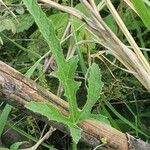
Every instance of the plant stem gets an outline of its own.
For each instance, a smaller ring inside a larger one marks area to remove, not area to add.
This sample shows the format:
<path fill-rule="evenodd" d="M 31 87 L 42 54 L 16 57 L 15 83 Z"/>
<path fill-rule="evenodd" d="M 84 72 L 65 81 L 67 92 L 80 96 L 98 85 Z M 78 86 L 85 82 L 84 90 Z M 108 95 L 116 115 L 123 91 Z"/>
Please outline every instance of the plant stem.
<path fill-rule="evenodd" d="M 72 150 L 77 150 L 77 145 L 72 139 Z"/>

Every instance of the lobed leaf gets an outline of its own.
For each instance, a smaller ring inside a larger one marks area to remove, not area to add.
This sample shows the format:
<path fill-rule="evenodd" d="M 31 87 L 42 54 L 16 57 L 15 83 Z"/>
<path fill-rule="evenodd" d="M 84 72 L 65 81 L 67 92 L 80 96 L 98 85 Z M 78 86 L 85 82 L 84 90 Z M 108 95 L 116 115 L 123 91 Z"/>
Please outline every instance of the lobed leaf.
<path fill-rule="evenodd" d="M 88 87 L 88 94 L 86 103 L 83 108 L 81 112 L 80 111 L 80 115 L 79 120 L 86 120 L 88 119 L 93 120 L 93 119 L 110 125 L 110 121 L 109 123 L 108 118 L 100 114 L 93 114 L 92 115 L 91 110 L 93 106 L 99 98 L 100 97 L 100 93 L 102 89 L 103 84 L 101 80 L 101 73 L 99 68 L 97 64 L 93 63 L 89 70 Z"/>
<path fill-rule="evenodd" d="M 28 103 L 24 106 L 28 109 L 32 111 L 40 114 L 46 117 L 50 120 L 56 121 L 64 124 L 68 126 L 71 132 L 71 135 L 73 139 L 77 144 L 78 142 L 81 137 L 81 129 L 79 128 L 71 122 L 69 118 L 66 117 L 55 108 L 51 105 L 47 104 L 49 103 L 37 102 L 33 102 L 33 101 Z"/>
<path fill-rule="evenodd" d="M 83 113 L 89 115 L 93 106 L 99 98 L 100 97 L 100 93 L 102 89 L 103 84 L 101 80 L 101 73 L 99 68 L 97 64 L 93 63 L 91 67 L 90 66 L 89 74 L 88 83 L 88 87 L 87 92 L 88 90 L 87 100 L 85 105 L 82 110 Z"/>
<path fill-rule="evenodd" d="M 47 42 L 49 46 L 51 51 L 53 54 L 57 64 L 58 68 L 57 72 L 53 73 L 63 84 L 65 89 L 65 96 L 66 96 L 69 103 L 70 114 L 71 118 L 72 121 L 75 122 L 77 117 L 77 111 L 78 109 L 76 101 L 76 91 L 77 91 L 79 87 L 79 83 L 74 80 L 74 77 L 75 71 L 77 67 L 77 60 L 79 60 L 75 57 L 67 61 L 65 59 L 61 48 L 60 43 L 58 39 L 55 34 L 53 25 L 51 20 L 47 18 L 45 14 L 40 8 L 35 0 L 23 0 L 24 3 L 33 17 L 35 21 L 38 26 L 40 31 Z"/>

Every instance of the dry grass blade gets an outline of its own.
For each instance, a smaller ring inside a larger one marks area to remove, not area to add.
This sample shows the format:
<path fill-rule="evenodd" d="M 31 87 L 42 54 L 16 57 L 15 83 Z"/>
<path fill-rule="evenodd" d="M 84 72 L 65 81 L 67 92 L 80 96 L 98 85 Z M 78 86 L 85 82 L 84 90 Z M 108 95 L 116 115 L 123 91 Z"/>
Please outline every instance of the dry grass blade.
<path fill-rule="evenodd" d="M 138 14 L 130 0 L 124 0 L 125 3 L 137 14 Z"/>
<path fill-rule="evenodd" d="M 44 140 L 48 139 L 56 129 L 57 128 L 50 127 L 49 131 L 38 141 L 35 145 L 29 148 L 23 149 L 20 150 L 36 150 Z"/>
<path fill-rule="evenodd" d="M 46 0 L 42 0 L 40 1 L 44 2 L 50 6 L 61 10 L 71 14 L 77 17 L 81 20 L 85 22 L 89 31 L 92 33 L 98 43 L 99 43 L 109 50 L 130 72 L 133 72 L 133 74 L 142 84 L 149 92 L 150 90 L 150 68 L 149 64 L 146 60 L 136 44 L 133 39 L 131 40 L 130 38 L 130 40 L 132 47 L 134 47 L 135 52 L 134 52 L 121 42 L 118 38 L 111 30 L 103 20 L 99 14 L 99 13 L 95 6 L 94 1 L 90 0 L 90 3 L 85 0 L 80 0 L 82 4 L 86 7 L 87 11 L 88 13 L 89 11 L 90 18 L 89 18 L 85 16 L 80 12 L 79 11 L 74 9 L 74 8 L 69 7 L 63 6 L 59 4 L 51 1 Z M 78 15 L 76 14 L 77 12 L 78 14 Z"/>
<path fill-rule="evenodd" d="M 149 64 L 143 55 L 141 51 L 137 45 L 133 38 L 126 27 L 119 15 L 112 4 L 110 0 L 105 0 L 107 6 L 111 12 L 111 13 L 118 24 L 118 25 L 126 37 L 133 49 L 137 56 L 141 62 L 141 63 L 145 69 L 149 74 L 150 76 L 150 66 Z"/>
<path fill-rule="evenodd" d="M 42 2 L 52 7 L 54 7 L 58 9 L 69 13 L 69 14 L 73 14 L 75 16 L 80 19 L 84 18 L 84 15 L 79 11 L 73 8 L 66 6 L 59 5 L 58 3 L 48 0 L 40 0 L 40 2 Z"/>

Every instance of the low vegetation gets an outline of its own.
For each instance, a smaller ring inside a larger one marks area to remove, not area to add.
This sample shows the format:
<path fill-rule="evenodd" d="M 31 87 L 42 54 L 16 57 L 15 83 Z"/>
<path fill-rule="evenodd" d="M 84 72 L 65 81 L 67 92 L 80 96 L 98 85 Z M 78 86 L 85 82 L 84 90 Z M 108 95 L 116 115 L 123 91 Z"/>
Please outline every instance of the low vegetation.
<path fill-rule="evenodd" d="M 21 147 L 30 147 L 33 149 L 61 149 L 65 150 L 74 149 L 92 149 L 87 145 L 80 142 L 82 130 L 78 125 L 82 121 L 87 120 L 98 121 L 102 123 L 115 128 L 121 132 L 130 134 L 137 138 L 141 138 L 144 141 L 149 142 L 150 138 L 150 125 L 149 121 L 150 117 L 150 81 L 149 48 L 150 42 L 149 38 L 150 30 L 150 1 L 139 0 L 138 4 L 136 0 L 128 1 L 112 1 L 107 0 L 85 1 L 68 1 L 64 0 L 60 1 L 34 0 L 0 0 L 0 60 L 11 66 L 46 89 L 50 91 L 67 102 L 69 106 L 69 115 L 66 116 L 53 106 L 46 102 L 37 102 L 33 101 L 26 104 L 25 108 L 46 117 L 50 120 L 58 122 L 68 127 L 71 136 L 57 130 L 46 123 L 24 113 L 9 105 L 4 101 L 2 95 L 0 98 L 0 137 L 0 147 L 7 147 L 2 149 L 10 149 L 15 150 Z M 93 149 L 95 150 L 108 144 L 105 137 L 100 139 L 101 144 Z M 8 137 L 8 133 L 12 133 L 12 137 Z M 12 138 L 12 142 L 7 139 Z"/>

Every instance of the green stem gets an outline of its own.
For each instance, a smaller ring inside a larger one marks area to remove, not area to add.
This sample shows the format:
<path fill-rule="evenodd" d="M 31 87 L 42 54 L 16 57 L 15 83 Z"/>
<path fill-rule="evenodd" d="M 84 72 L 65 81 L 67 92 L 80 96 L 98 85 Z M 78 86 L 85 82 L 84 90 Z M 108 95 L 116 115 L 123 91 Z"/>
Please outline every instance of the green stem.
<path fill-rule="evenodd" d="M 77 150 L 77 145 L 72 139 L 72 150 Z"/>

